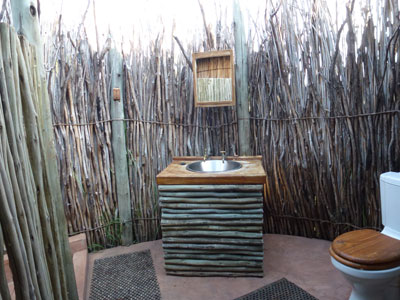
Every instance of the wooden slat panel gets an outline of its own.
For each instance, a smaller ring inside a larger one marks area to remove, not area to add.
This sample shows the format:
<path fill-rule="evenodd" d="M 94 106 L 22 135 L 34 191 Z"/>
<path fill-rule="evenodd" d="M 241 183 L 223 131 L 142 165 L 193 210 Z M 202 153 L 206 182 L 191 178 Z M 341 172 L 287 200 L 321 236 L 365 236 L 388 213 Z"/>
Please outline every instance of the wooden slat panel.
<path fill-rule="evenodd" d="M 263 256 L 263 251 L 251 251 L 240 249 L 226 249 L 222 251 L 218 249 L 179 249 L 168 248 L 164 249 L 164 254 L 195 254 L 193 255 L 202 254 L 213 256 L 217 254 L 223 255 L 227 254 L 234 255 L 246 256 L 249 258 Z"/>
<path fill-rule="evenodd" d="M 172 214 L 162 213 L 162 219 L 170 219 L 177 220 L 181 219 L 184 220 L 195 219 L 199 219 L 224 220 L 228 220 L 247 219 L 251 219 L 255 220 L 260 219 L 262 220 L 264 216 L 255 214 L 256 215 L 245 214 L 245 212 L 242 213 L 244 214 L 238 214 L 240 213 L 234 214 L 200 214 L 202 215 L 196 214 Z"/>
<path fill-rule="evenodd" d="M 263 257 L 262 255 L 256 256 L 240 255 L 236 254 L 220 254 L 206 253 L 208 254 L 190 253 L 187 254 L 183 253 L 165 253 L 164 256 L 165 260 L 176 259 L 196 259 L 203 260 L 201 259 L 212 260 L 232 260 L 253 261 L 263 261 Z"/>
<path fill-rule="evenodd" d="M 163 208 L 162 211 L 163 213 L 168 214 L 174 215 L 175 214 L 201 214 L 199 215 L 206 214 L 238 214 L 240 213 L 261 215 L 262 216 L 263 211 L 261 208 L 259 209 L 232 210 L 220 209 L 174 209 Z"/>
<path fill-rule="evenodd" d="M 233 231 L 237 233 L 244 232 L 257 232 L 261 233 L 262 231 L 262 227 L 261 225 L 257 226 L 245 226 L 241 225 L 237 226 L 228 226 L 230 225 L 220 226 L 211 225 L 205 226 L 200 226 L 192 225 L 190 226 L 162 226 L 162 228 L 163 234 L 168 232 L 169 231 L 178 231 L 197 230 L 218 231 L 222 232 L 223 231 Z"/>
<path fill-rule="evenodd" d="M 193 266 L 173 265 L 165 265 L 165 269 L 167 270 L 184 271 L 201 271 L 222 272 L 261 272 L 263 268 L 259 267 L 240 267 L 220 266 L 216 267 L 208 266 Z"/>
<path fill-rule="evenodd" d="M 236 238 L 214 237 L 163 237 L 163 244 L 171 243 L 175 243 L 200 244 L 208 244 L 212 243 L 213 244 L 236 245 L 263 245 L 263 239 L 252 239 Z"/>
<path fill-rule="evenodd" d="M 166 259 L 165 262 L 166 265 L 177 266 L 181 265 L 183 266 L 208 267 L 206 266 L 214 267 L 212 266 L 219 267 L 239 267 L 262 268 L 262 262 L 258 261 L 252 261 L 236 260 L 217 260 L 201 259 L 203 260 L 197 259 Z"/>
<path fill-rule="evenodd" d="M 166 248 L 173 249 L 182 249 L 203 250 L 241 250 L 258 252 L 262 253 L 263 249 L 262 245 L 251 246 L 245 245 L 238 245 L 216 244 L 198 244 L 176 243 L 163 243 L 163 248 L 166 249 Z"/>
<path fill-rule="evenodd" d="M 232 220 L 226 221 L 228 220 L 216 220 L 208 219 L 210 220 L 202 219 L 178 220 L 172 220 L 162 219 L 161 221 L 161 225 L 164 226 L 176 226 L 187 225 L 185 226 L 194 225 L 225 225 L 229 224 L 234 225 L 257 225 L 262 226 L 262 219 L 248 219 Z"/>
<path fill-rule="evenodd" d="M 263 201 L 262 193 L 264 185 L 230 185 L 160 185 L 160 198 L 159 198 L 162 209 L 162 218 L 161 223 L 163 235 L 163 245 L 165 256 L 165 266 L 167 273 L 173 271 L 174 275 L 193 276 L 200 273 L 204 276 L 246 276 L 250 273 L 254 273 L 258 276 L 263 273 L 263 246 L 262 231 L 263 211 L 262 207 Z"/>
<path fill-rule="evenodd" d="M 216 276 L 221 277 L 219 276 L 232 277 L 263 277 L 263 272 L 252 272 L 254 273 L 246 272 L 206 272 L 186 271 L 175 271 L 169 270 L 165 273 L 169 275 L 181 276 L 185 276 L 206 277 L 211 277 Z"/>
<path fill-rule="evenodd" d="M 163 233 L 163 237 L 167 238 L 168 237 L 194 237 L 192 236 L 201 237 L 220 237 L 241 238 L 246 238 L 262 240 L 262 234 L 261 232 L 257 233 L 241 232 L 233 231 L 213 231 L 205 230 L 201 231 L 197 230 L 187 230 L 185 231 L 173 231 L 165 232 Z"/>
<path fill-rule="evenodd" d="M 170 209 L 207 209 L 211 207 L 215 209 L 229 209 L 233 210 L 242 209 L 255 209 L 264 207 L 262 202 L 258 203 L 248 203 L 250 204 L 242 203 L 237 204 L 223 203 L 172 203 L 160 202 L 159 206 L 163 209 L 165 208 Z"/>
<path fill-rule="evenodd" d="M 237 199 L 238 198 L 245 198 L 262 197 L 262 193 L 260 192 L 201 192 L 197 191 L 193 192 L 167 192 L 163 191 L 158 194 L 162 197 L 162 202 L 166 197 L 183 198 L 194 198 L 211 197 L 213 198 L 210 199 L 212 203 L 214 198 L 233 198 L 233 200 Z"/>
<path fill-rule="evenodd" d="M 191 203 L 216 204 L 255 204 L 263 202 L 261 197 L 257 198 L 254 197 L 250 198 L 232 198 L 234 197 L 226 198 L 214 198 L 216 197 L 210 198 L 192 198 L 188 197 L 184 198 L 172 197 L 159 197 L 160 201 L 164 203 L 166 202 L 177 203 Z"/>

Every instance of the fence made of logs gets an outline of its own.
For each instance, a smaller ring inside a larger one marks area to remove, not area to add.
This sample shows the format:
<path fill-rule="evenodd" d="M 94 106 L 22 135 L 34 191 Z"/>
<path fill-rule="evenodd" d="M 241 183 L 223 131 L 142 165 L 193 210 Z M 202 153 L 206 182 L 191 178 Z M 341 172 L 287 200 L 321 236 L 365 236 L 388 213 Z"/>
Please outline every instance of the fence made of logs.
<path fill-rule="evenodd" d="M 255 45 L 250 35 L 248 43 L 248 87 L 250 107 L 250 148 L 253 155 L 262 155 L 264 167 L 267 173 L 264 227 L 266 232 L 332 239 L 341 232 L 360 227 L 380 228 L 379 175 L 387 170 L 400 171 L 399 105 L 399 24 L 397 2 L 383 1 L 378 18 L 366 17 L 360 33 L 354 30 L 353 2 L 348 5 L 345 22 L 337 29 L 328 22 L 329 16 L 318 1 L 308 1 L 310 13 L 300 13 L 286 0 L 274 9 L 267 9 L 265 22 L 258 32 L 261 42 Z M 134 241 L 138 242 L 160 238 L 160 213 L 155 176 L 176 156 L 203 155 L 204 151 L 217 156 L 222 149 L 229 155 L 238 155 L 238 118 L 235 107 L 195 108 L 193 98 L 193 75 L 187 58 L 195 51 L 232 48 L 232 34 L 229 28 L 222 29 L 217 26 L 216 41 L 210 41 L 211 36 L 208 31 L 206 43 L 177 49 L 176 39 L 160 36 L 147 46 L 134 47 L 123 55 L 122 87 L 123 117 L 113 118 L 110 111 L 112 99 L 112 71 L 110 65 L 111 41 L 94 50 L 83 32 L 66 34 L 61 27 L 56 27 L 46 49 L 49 89 L 51 100 L 61 182 L 69 233 L 87 232 L 89 244 L 93 249 L 120 244 L 122 226 L 132 226 Z M 118 205 L 114 153 L 118 147 L 126 150 L 127 172 L 131 205 L 131 220 L 121 220 Z M 112 124 L 118 122 L 124 124 L 126 143 L 112 147 Z M 169 44 L 168 50 L 162 49 L 167 40 Z M 358 43 L 356 33 L 362 37 Z"/>
<path fill-rule="evenodd" d="M 41 52 L 25 38 L 17 35 L 16 30 L 7 24 L 0 22 L 0 197 L 0 299 L 12 299 L 4 264 L 4 249 L 6 249 L 14 288 L 13 298 L 20 299 L 78 299 L 71 253 L 69 246 L 59 182 L 49 102 L 46 86 L 46 78 L 39 65 Z M 29 11 L 30 2 L 20 3 L 22 12 Z M 24 26 L 20 26 L 20 31 L 24 32 Z"/>

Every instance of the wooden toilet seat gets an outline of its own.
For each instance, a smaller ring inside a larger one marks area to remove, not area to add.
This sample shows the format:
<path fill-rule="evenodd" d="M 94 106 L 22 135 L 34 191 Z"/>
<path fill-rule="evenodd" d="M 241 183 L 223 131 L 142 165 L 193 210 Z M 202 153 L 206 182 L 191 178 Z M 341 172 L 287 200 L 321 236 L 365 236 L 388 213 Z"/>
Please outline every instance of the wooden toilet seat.
<path fill-rule="evenodd" d="M 400 266 L 400 240 L 395 239 L 385 235 L 377 231 L 369 229 L 363 229 L 345 233 L 337 237 L 332 243 L 330 249 L 331 256 L 341 263 L 353 268 L 365 270 L 384 270 L 394 268 Z"/>

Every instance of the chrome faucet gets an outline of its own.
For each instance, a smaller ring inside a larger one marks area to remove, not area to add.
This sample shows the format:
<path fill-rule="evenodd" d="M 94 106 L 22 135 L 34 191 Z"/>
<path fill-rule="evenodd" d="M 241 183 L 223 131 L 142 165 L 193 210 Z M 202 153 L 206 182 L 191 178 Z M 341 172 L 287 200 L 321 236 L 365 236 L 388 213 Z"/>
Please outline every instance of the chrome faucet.
<path fill-rule="evenodd" d="M 225 157 L 226 151 L 220 151 L 222 156 L 222 163 L 226 162 L 225 161 Z"/>
<path fill-rule="evenodd" d="M 208 158 L 206 146 L 204 149 L 203 161 L 205 162 Z"/>

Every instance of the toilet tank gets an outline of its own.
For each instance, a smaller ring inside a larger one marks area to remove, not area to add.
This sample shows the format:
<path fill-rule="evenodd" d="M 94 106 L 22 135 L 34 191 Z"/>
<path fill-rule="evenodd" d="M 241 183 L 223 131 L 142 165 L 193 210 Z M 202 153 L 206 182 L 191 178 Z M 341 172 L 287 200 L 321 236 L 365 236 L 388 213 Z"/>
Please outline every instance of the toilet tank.
<path fill-rule="evenodd" d="M 381 232 L 384 234 L 400 240 L 400 173 L 392 172 L 389 172 L 381 174 L 380 179 L 381 210 L 382 216 L 382 223 L 384 226 L 384 230 Z"/>

